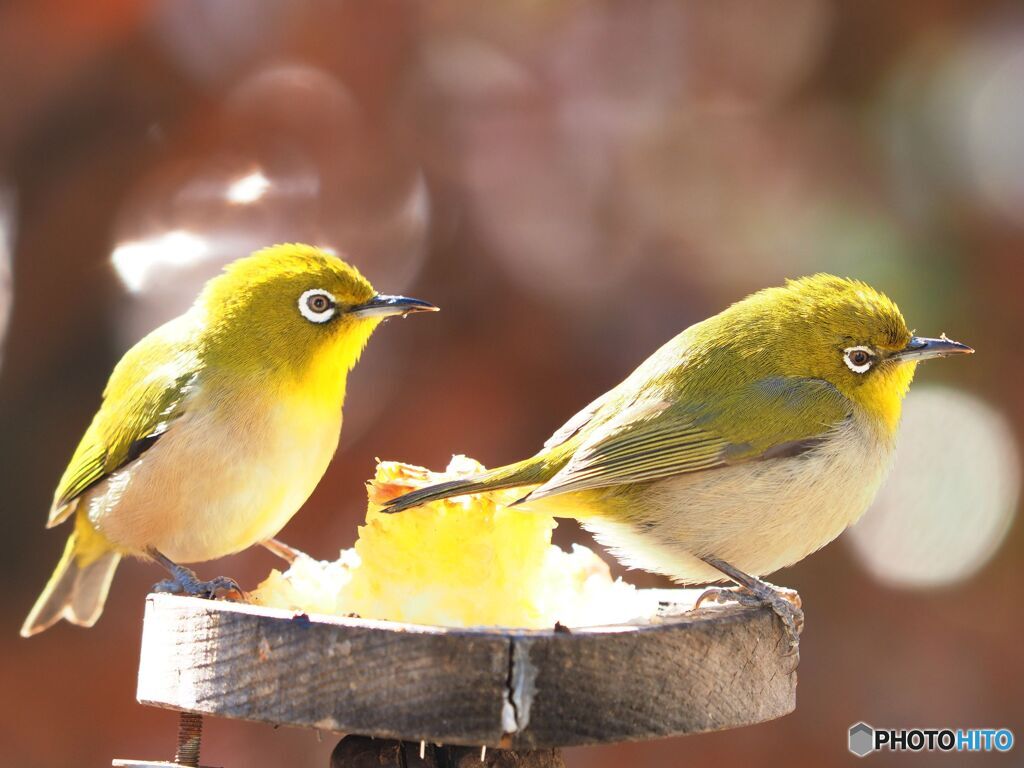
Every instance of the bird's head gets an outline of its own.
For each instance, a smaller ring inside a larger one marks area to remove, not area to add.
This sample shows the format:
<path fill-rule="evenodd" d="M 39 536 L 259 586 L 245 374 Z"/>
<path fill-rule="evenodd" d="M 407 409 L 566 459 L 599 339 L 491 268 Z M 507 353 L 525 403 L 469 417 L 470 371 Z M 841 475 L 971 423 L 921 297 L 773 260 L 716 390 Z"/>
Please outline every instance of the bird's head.
<path fill-rule="evenodd" d="M 305 378 L 312 371 L 321 371 L 328 377 L 349 371 L 356 362 L 373 330 L 387 317 L 437 309 L 434 305 L 416 299 L 378 294 L 356 268 L 320 249 L 308 245 L 286 244 L 265 248 L 228 265 L 223 273 L 209 282 L 195 305 L 203 318 L 207 342 L 223 362 L 236 368 L 275 371 Z"/>
<path fill-rule="evenodd" d="M 785 286 L 763 290 L 734 305 L 720 316 L 726 321 L 720 329 L 733 337 L 730 348 L 768 377 L 789 376 L 816 378 L 826 381 L 893 432 L 898 422 L 902 400 L 913 378 L 917 363 L 925 359 L 972 352 L 972 348 L 946 338 L 920 338 L 909 330 L 895 302 L 863 282 L 822 274 L 789 281 Z"/>

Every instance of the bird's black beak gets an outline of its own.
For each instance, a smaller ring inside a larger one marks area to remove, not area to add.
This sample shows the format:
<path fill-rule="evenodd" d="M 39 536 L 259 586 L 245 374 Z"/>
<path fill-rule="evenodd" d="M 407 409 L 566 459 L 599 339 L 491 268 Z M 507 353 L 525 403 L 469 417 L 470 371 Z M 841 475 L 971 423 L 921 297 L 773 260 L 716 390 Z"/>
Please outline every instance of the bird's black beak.
<path fill-rule="evenodd" d="M 902 362 L 919 361 L 931 358 L 942 357 L 960 354 L 974 354 L 974 349 L 964 344 L 949 339 L 943 334 L 939 339 L 931 338 L 913 337 L 904 349 L 895 353 L 891 358 Z"/>
<path fill-rule="evenodd" d="M 432 311 L 438 311 L 439 307 L 424 301 L 407 297 L 378 294 L 366 303 L 351 308 L 348 313 L 361 318 L 376 317 L 384 318 L 396 315 L 404 315 L 415 312 Z"/>

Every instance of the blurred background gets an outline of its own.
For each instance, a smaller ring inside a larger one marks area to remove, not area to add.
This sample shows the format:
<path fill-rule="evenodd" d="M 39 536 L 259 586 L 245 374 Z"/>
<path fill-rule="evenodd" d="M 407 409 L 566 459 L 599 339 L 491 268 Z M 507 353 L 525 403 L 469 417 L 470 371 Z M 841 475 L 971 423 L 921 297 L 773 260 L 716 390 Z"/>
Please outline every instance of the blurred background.
<path fill-rule="evenodd" d="M 860 719 L 879 726 L 1010 727 L 1024 739 L 1024 615 L 1019 609 L 1024 543 L 1018 512 L 1024 379 L 1024 9 L 1019 2 L 756 0 L 603 2 L 596 1 L 263 3 L 222 0 L 39 2 L 0 4 L 0 386 L 0 470 L 3 474 L 0 740 L 4 765 L 107 766 L 111 757 L 168 758 L 177 717 L 134 702 L 143 597 L 162 575 L 154 566 L 129 562 L 120 569 L 103 620 L 88 632 L 63 624 L 29 642 L 16 631 L 58 558 L 67 533 L 43 530 L 53 488 L 96 406 L 112 364 L 144 333 L 182 309 L 224 262 L 276 241 L 307 241 L 343 252 L 384 292 L 416 295 L 444 307 L 439 315 L 384 327 L 353 374 L 339 455 L 312 499 L 281 535 L 286 542 L 327 559 L 354 541 L 375 456 L 442 468 L 456 451 L 494 466 L 533 452 L 554 429 L 675 333 L 755 289 L 818 270 L 863 278 L 889 293 L 921 334 L 947 333 L 978 348 L 974 358 L 923 366 L 908 403 L 898 466 L 876 505 L 850 534 L 772 580 L 801 590 L 806 611 L 797 712 L 776 722 L 730 732 L 614 747 L 568 749 L 569 766 L 724 764 L 843 765 L 848 726 Z M 326 766 L 336 735 L 209 719 L 202 762 L 222 766 Z M 278 563 L 255 550 L 200 568 L 200 574 L 229 573 L 251 587 Z M 561 544 L 588 537 L 566 520 L 556 533 Z M 1001 762 L 999 755 L 960 756 L 956 764 Z M 656 576 L 622 572 L 635 584 L 664 585 Z"/>

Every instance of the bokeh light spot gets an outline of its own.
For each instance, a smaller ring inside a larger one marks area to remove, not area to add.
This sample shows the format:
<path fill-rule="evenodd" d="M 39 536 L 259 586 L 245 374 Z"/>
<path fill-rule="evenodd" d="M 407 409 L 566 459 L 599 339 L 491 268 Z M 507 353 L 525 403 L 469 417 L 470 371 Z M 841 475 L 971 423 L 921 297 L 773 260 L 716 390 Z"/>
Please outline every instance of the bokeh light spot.
<path fill-rule="evenodd" d="M 913 391 L 906 401 L 894 468 L 872 508 L 847 536 L 863 566 L 883 584 L 900 587 L 938 587 L 969 579 L 991 559 L 1006 535 L 1017 509 L 1020 486 L 1020 453 L 1005 417 L 971 395 L 950 389 L 933 387 Z"/>
<path fill-rule="evenodd" d="M 137 292 L 144 288 L 151 274 L 163 267 L 179 268 L 194 265 L 203 259 L 209 250 L 205 240 L 185 230 L 173 230 L 149 239 L 122 243 L 113 250 L 111 260 L 119 276 L 130 291 Z"/>
<path fill-rule="evenodd" d="M 11 306 L 13 302 L 12 271 L 11 264 L 14 247 L 15 211 L 15 196 L 13 191 L 0 183 L 0 365 L 3 360 L 3 344 L 6 333 Z"/>
<path fill-rule="evenodd" d="M 226 192 L 226 198 L 230 203 L 243 205 L 255 202 L 265 195 L 271 186 L 268 178 L 261 171 L 255 171 L 238 179 L 231 183 Z"/>

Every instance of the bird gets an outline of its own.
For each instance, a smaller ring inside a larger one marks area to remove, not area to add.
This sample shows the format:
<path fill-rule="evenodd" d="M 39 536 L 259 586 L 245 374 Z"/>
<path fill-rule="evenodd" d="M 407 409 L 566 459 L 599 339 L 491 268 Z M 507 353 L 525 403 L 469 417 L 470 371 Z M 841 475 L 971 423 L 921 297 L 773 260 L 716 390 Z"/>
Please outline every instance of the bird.
<path fill-rule="evenodd" d="M 376 327 L 388 317 L 438 309 L 434 304 L 411 298 L 378 294 L 356 268 L 323 249 L 301 244 L 279 244 L 234 261 L 206 284 L 189 310 L 143 337 L 118 362 L 105 388 L 102 402 L 56 487 L 47 528 L 70 520 L 74 524 L 58 566 L 23 624 L 21 636 L 31 636 L 62 620 L 89 627 L 99 619 L 118 561 L 126 555 L 155 560 L 172 574 L 157 590 L 209 596 L 222 589 L 238 589 L 233 580 L 223 577 L 204 582 L 182 564 L 213 560 L 264 542 L 275 552 L 275 536 L 309 497 L 328 467 L 338 444 L 347 377 Z"/>
<path fill-rule="evenodd" d="M 795 563 L 832 541 L 866 511 L 891 466 L 902 404 L 920 361 L 974 351 L 946 337 L 926 338 L 912 334 L 895 302 L 863 282 L 819 273 L 761 290 L 681 332 L 646 359 L 631 375 L 573 416 L 531 457 L 469 477 L 415 490 L 386 502 L 383 511 L 397 513 L 434 500 L 506 489 L 523 489 L 514 506 L 575 518 L 626 565 L 665 575 L 683 585 L 734 581 L 735 589 L 711 587 L 700 599 L 768 605 L 783 622 L 793 651 L 804 619 L 796 594 L 763 581 L 763 577 Z"/>

